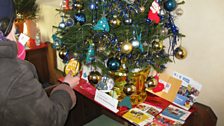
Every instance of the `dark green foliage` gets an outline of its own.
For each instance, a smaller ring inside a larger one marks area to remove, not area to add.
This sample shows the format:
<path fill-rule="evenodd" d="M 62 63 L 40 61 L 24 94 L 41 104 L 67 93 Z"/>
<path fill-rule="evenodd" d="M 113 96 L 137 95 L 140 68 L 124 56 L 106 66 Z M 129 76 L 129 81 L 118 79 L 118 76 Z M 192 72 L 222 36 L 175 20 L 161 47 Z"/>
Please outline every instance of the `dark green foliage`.
<path fill-rule="evenodd" d="M 22 15 L 22 19 L 35 19 L 37 15 L 38 7 L 37 3 L 36 5 L 36 0 L 14 0 L 15 6 L 17 13 L 17 14 L 21 14 Z"/>

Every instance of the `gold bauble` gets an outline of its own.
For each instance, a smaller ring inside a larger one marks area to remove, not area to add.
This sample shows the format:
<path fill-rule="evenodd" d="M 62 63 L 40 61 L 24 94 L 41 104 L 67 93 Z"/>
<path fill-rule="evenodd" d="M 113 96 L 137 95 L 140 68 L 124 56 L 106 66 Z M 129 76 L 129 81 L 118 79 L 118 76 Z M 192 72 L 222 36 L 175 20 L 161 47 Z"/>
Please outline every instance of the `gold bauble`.
<path fill-rule="evenodd" d="M 97 83 L 101 81 L 102 75 L 97 71 L 91 71 L 88 76 L 88 79 L 89 83 L 95 86 Z"/>
<path fill-rule="evenodd" d="M 187 52 L 185 48 L 181 46 L 177 47 L 174 51 L 174 55 L 176 58 L 182 60 L 180 59 L 185 59 L 187 56 Z"/>
<path fill-rule="evenodd" d="M 66 56 L 68 52 L 65 48 L 61 48 L 63 49 L 60 49 L 58 54 L 61 59 L 65 59 Z"/>
<path fill-rule="evenodd" d="M 121 63 L 124 63 L 125 64 L 128 59 L 126 58 L 128 57 L 122 57 L 121 59 Z"/>
<path fill-rule="evenodd" d="M 127 54 L 128 54 L 132 51 L 133 47 L 131 43 L 127 41 L 125 42 L 121 45 L 121 52 Z"/>
<path fill-rule="evenodd" d="M 158 83 L 158 81 L 153 77 L 148 77 L 145 83 L 145 87 L 151 89 L 156 87 Z"/>
<path fill-rule="evenodd" d="M 77 0 L 74 4 L 74 8 L 78 10 L 83 10 L 84 6 L 84 4 L 82 2 L 78 1 Z"/>
<path fill-rule="evenodd" d="M 80 58 L 79 57 L 79 54 L 75 52 L 73 54 L 73 58 L 76 59 Z"/>
<path fill-rule="evenodd" d="M 161 51 L 163 48 L 163 43 L 160 41 L 153 41 L 152 46 L 153 50 L 157 51 Z"/>
<path fill-rule="evenodd" d="M 76 61 L 73 57 L 73 59 L 71 59 L 65 67 L 64 71 L 66 75 L 71 71 L 72 72 L 72 76 L 73 76 L 77 75 L 81 67 L 80 63 L 77 59 Z"/>
<path fill-rule="evenodd" d="M 110 24 L 113 26 L 120 26 L 121 22 L 118 18 L 115 18 L 110 20 Z"/>
<path fill-rule="evenodd" d="M 136 87 L 132 84 L 125 84 L 123 90 L 123 91 L 126 95 L 130 95 L 134 93 L 136 91 Z"/>
<path fill-rule="evenodd" d="M 106 49 L 106 47 L 102 45 L 100 45 L 97 49 L 97 51 L 101 53 L 105 51 Z"/>
<path fill-rule="evenodd" d="M 145 8 L 146 7 L 142 6 L 139 8 L 141 13 L 144 13 L 145 12 Z"/>

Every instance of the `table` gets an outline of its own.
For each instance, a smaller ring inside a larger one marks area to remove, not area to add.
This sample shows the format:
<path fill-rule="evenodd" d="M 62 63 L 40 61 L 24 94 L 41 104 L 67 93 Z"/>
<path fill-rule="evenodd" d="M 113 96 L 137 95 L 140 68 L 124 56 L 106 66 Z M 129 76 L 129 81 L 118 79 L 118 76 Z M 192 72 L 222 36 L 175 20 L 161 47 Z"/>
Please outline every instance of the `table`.
<path fill-rule="evenodd" d="M 123 118 L 117 114 L 107 109 L 103 106 L 94 101 L 94 96 L 87 92 L 83 89 L 81 87 L 83 86 L 78 86 L 73 89 L 75 90 L 77 97 L 77 103 L 75 107 L 71 110 L 69 114 L 68 119 L 65 126 L 81 126 L 85 124 L 94 119 L 102 114 L 104 114 L 117 121 L 121 123 L 121 124 L 128 125 L 132 126 L 133 124 Z M 215 114 L 212 109 L 208 106 L 204 105 L 200 103 L 195 103 L 191 108 L 195 110 L 186 121 L 184 125 L 185 126 L 216 126 L 217 120 L 217 118 Z M 87 83 L 83 80 L 81 80 L 80 83 Z"/>

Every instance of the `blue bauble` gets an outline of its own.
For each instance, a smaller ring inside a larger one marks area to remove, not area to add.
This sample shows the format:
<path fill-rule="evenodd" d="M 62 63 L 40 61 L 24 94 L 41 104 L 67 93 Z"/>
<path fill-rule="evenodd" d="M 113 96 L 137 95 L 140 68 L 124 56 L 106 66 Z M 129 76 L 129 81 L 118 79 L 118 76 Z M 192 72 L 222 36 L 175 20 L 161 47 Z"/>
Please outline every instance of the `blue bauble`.
<path fill-rule="evenodd" d="M 130 54 L 126 56 L 129 58 L 132 58 L 132 54 Z"/>
<path fill-rule="evenodd" d="M 68 20 L 67 18 L 66 25 L 68 27 L 72 27 L 74 24 L 74 20 L 70 18 Z"/>
<path fill-rule="evenodd" d="M 119 69 L 121 65 L 121 61 L 117 58 L 111 58 L 109 59 L 108 59 L 107 63 L 107 67 L 110 69 L 108 70 L 115 71 Z"/>
<path fill-rule="evenodd" d="M 111 41 L 111 42 L 113 45 L 117 43 L 118 41 L 117 37 L 114 37 Z"/>
<path fill-rule="evenodd" d="M 80 25 L 81 25 L 85 24 L 86 20 L 86 18 L 85 14 L 81 13 L 78 13 L 74 15 L 74 20 L 76 23 L 80 23 Z"/>
<path fill-rule="evenodd" d="M 168 11 L 172 11 L 176 9 L 177 5 L 176 1 L 174 0 L 167 0 L 164 4 L 164 9 Z"/>
<path fill-rule="evenodd" d="M 89 6 L 90 9 L 92 10 L 96 10 L 97 9 L 97 5 L 95 3 L 91 3 Z"/>
<path fill-rule="evenodd" d="M 146 21 L 149 25 L 150 24 L 153 22 L 151 20 L 147 18 Z"/>

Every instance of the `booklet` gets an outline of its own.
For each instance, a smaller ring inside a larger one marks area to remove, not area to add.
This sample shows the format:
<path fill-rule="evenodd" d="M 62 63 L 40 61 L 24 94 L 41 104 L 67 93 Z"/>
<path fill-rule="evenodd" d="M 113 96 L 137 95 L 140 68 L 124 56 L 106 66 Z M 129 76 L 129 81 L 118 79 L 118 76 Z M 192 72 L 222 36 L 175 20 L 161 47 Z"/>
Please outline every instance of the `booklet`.
<path fill-rule="evenodd" d="M 201 90 L 202 86 L 201 84 L 200 84 L 196 81 L 191 78 L 179 73 L 175 72 L 173 73 L 173 77 L 174 77 L 182 81 L 181 85 L 178 91 L 175 99 L 173 103 L 180 107 L 185 109 L 188 110 L 190 109 L 192 105 L 196 102 L 196 98 L 197 98 Z"/>
<path fill-rule="evenodd" d="M 148 104 L 144 103 L 142 103 L 138 104 L 135 108 L 130 109 L 128 112 L 123 115 L 123 119 L 124 118 L 133 123 L 140 126 L 145 126 L 149 124 L 151 124 L 151 122 L 153 122 L 154 117 L 159 114 L 162 110 L 161 108 Z"/>
<path fill-rule="evenodd" d="M 180 126 L 184 124 L 186 119 L 188 118 L 191 113 L 192 112 L 190 112 L 186 110 L 184 110 L 173 105 L 169 105 L 163 112 L 158 115 L 157 115 L 153 121 L 149 126 L 153 125 L 160 126 Z"/>

